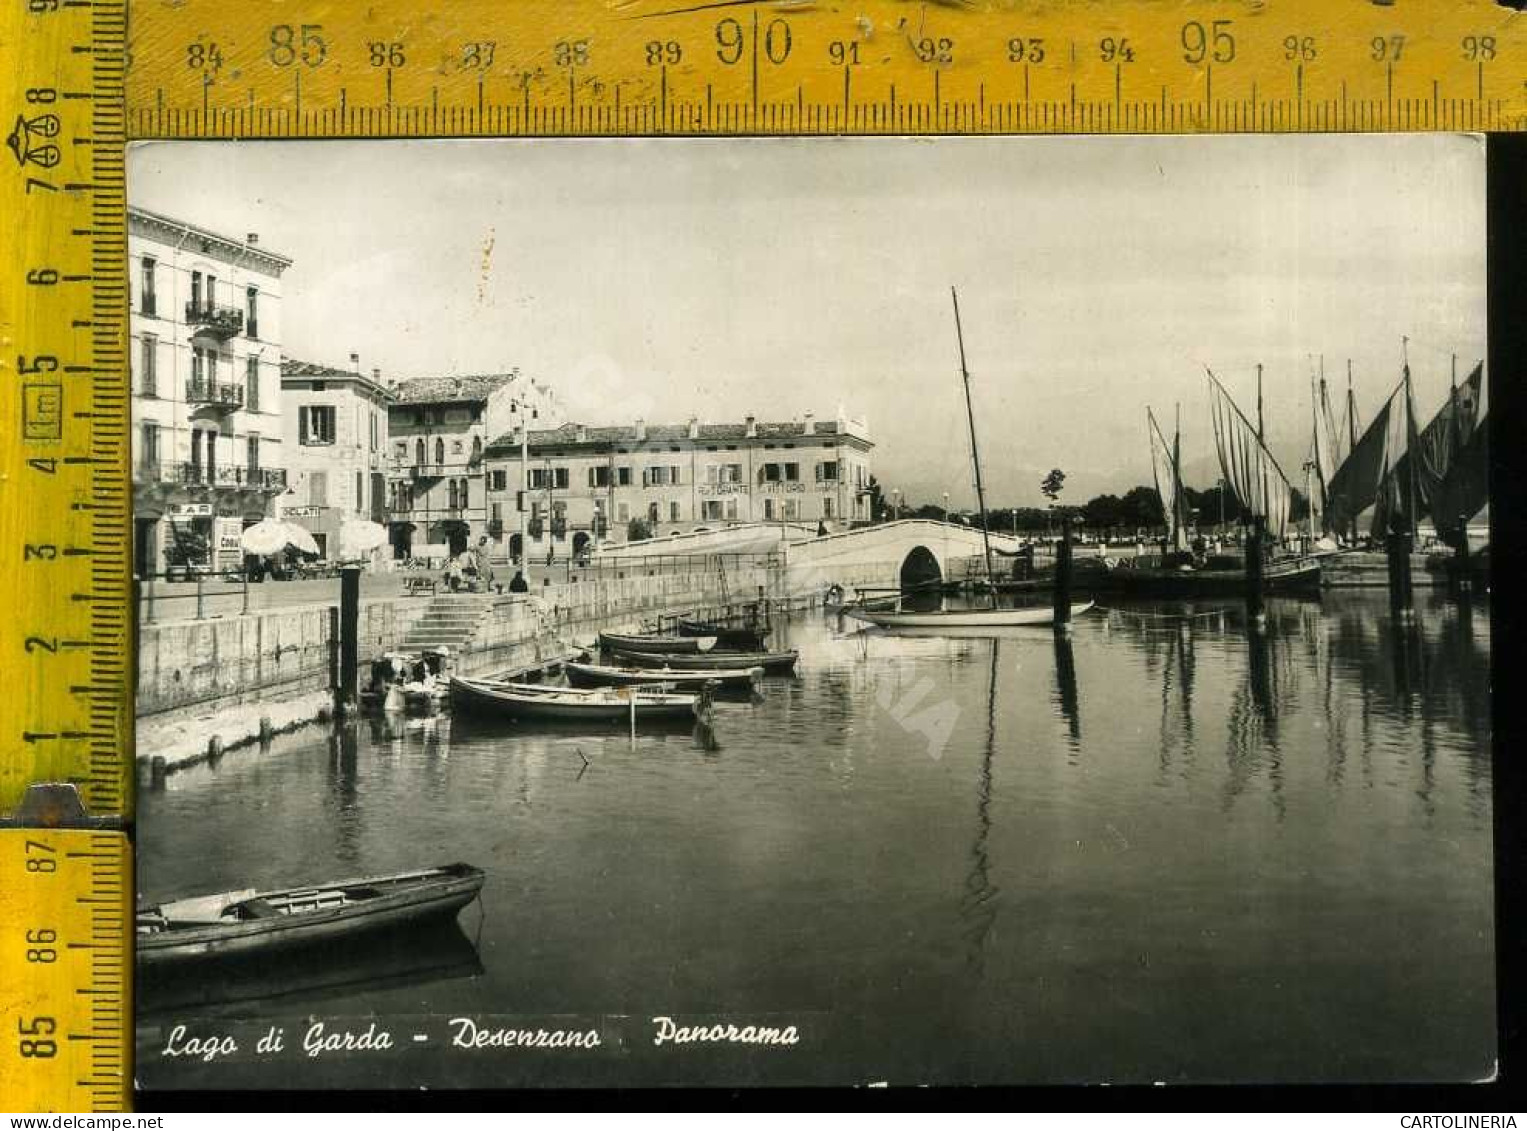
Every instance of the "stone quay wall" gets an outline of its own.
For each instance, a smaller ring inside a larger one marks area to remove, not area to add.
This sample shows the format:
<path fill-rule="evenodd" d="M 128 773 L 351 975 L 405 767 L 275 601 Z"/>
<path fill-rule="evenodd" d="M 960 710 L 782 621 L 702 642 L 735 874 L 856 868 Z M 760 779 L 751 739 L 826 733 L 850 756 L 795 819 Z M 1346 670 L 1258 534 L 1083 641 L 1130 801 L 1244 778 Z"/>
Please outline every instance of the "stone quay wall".
<path fill-rule="evenodd" d="M 170 768 L 203 758 L 212 750 L 228 748 L 328 716 L 338 681 L 339 603 L 261 610 L 204 620 L 164 621 L 138 627 L 137 759 Z M 615 578 L 595 577 L 547 587 L 531 595 L 498 595 L 468 648 L 452 659 L 461 674 L 478 674 L 549 661 L 592 643 L 600 630 L 631 630 L 662 615 L 722 616 L 762 599 L 781 609 L 818 600 L 820 585 L 789 587 L 786 570 L 775 564 L 728 569 L 726 577 L 702 571 L 659 572 Z M 397 647 L 431 602 L 424 596 L 362 601 L 358 628 L 362 686 L 371 660 Z"/>

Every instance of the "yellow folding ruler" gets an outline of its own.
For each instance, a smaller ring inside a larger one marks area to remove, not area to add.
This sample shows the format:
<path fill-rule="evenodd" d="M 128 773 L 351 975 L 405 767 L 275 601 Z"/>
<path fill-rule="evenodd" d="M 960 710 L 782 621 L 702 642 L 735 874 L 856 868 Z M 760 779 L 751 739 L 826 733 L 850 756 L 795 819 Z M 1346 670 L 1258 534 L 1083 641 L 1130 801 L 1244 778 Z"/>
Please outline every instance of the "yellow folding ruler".
<path fill-rule="evenodd" d="M 0 168 L 0 372 L 8 386 L 0 440 L 0 594 L 5 672 L 0 812 L 53 827 L 0 829 L 0 1092 L 12 1108 L 106 1107 L 128 1101 L 128 843 L 122 833 L 67 826 L 46 803 L 30 817 L 16 810 L 30 783 L 71 784 L 89 818 L 130 820 L 132 766 L 130 469 L 123 152 L 127 138 L 233 138 L 730 134 L 1045 133 L 1527 129 L 1527 18 L 1494 0 L 1117 0 L 985 0 L 822 2 L 818 0 L 401 0 L 383 5 L 336 0 L 181 0 L 128 5 L 122 0 L 0 0 L 0 114 L 7 137 Z"/>

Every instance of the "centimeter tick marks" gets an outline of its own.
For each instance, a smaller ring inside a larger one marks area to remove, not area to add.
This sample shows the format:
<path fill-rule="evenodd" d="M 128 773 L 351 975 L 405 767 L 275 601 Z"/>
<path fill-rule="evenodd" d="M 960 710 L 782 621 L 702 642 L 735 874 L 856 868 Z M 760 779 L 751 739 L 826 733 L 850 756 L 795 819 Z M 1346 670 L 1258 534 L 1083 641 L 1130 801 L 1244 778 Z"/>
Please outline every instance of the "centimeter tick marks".
<path fill-rule="evenodd" d="M 849 7 L 739 1 L 678 7 L 642 0 L 617 6 L 581 0 L 554 5 L 461 0 L 444 19 L 358 13 L 333 0 L 312 0 L 273 22 L 205 0 L 188 0 L 139 12 L 134 35 L 158 49 L 135 63 L 129 84 L 129 130 L 142 137 L 668 134 L 726 133 L 1257 132 L 1300 130 L 1486 130 L 1527 128 L 1527 24 L 1492 0 L 1394 6 L 1370 4 L 1333 10 L 1315 0 L 1271 0 L 1255 9 L 1208 0 L 1183 4 L 1155 0 L 1038 9 L 1017 3 L 923 4 L 874 0 Z"/>
<path fill-rule="evenodd" d="M 10 811 L 32 780 L 73 781 L 93 815 L 125 814 L 130 770 L 128 432 L 125 228 L 126 16 L 124 0 L 28 0 L 5 16 L 5 61 L 16 118 L 6 143 L 10 156 L 0 187 L 13 228 L 0 236 L 1 321 L 13 346 L 0 355 L 0 370 L 13 368 L 20 393 L 1 439 L 7 493 L 0 549 L 15 566 L 0 573 L 8 615 L 6 631 L 22 669 L 3 714 L 8 753 L 0 767 L 0 812 Z"/>
<path fill-rule="evenodd" d="M 17 1104 L 16 1110 L 107 1111 L 125 1108 L 129 1095 L 131 1034 L 131 965 L 128 918 L 131 896 L 131 860 L 125 836 L 119 833 L 51 830 L 6 829 L 0 832 L 0 928 L 7 944 L 0 953 L 0 1015 L 5 1034 L 0 1049 L 0 1092 Z"/>

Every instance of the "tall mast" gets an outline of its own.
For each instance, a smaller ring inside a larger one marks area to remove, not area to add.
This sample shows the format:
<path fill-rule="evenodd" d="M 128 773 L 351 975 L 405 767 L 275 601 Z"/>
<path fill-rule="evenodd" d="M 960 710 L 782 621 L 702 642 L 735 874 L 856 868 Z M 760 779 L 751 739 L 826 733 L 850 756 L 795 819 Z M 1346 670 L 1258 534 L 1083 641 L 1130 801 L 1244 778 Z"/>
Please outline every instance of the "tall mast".
<path fill-rule="evenodd" d="M 1259 362 L 1256 367 L 1257 377 L 1257 434 L 1259 442 L 1265 443 L 1264 436 L 1263 409 L 1263 365 Z"/>
<path fill-rule="evenodd" d="M 1357 445 L 1356 423 L 1355 396 L 1353 389 L 1352 372 L 1352 363 L 1350 357 L 1347 361 L 1347 415 L 1349 427 L 1349 454 Z"/>
<path fill-rule="evenodd" d="M 1182 536 L 1183 492 L 1180 467 L 1180 402 L 1176 402 L 1175 410 L 1174 437 L 1172 455 L 1172 466 L 1174 487 L 1173 496 L 1173 507 L 1171 539 L 1173 548 L 1180 550 L 1182 546 Z"/>
<path fill-rule="evenodd" d="M 1415 536 L 1418 527 L 1416 473 L 1419 452 L 1415 443 L 1417 432 L 1413 412 L 1413 394 L 1408 356 L 1408 337 L 1402 337 L 1403 371 L 1406 405 L 1407 484 L 1407 514 L 1411 534 Z"/>
<path fill-rule="evenodd" d="M 956 325 L 961 371 L 966 402 L 977 497 L 981 518 L 984 558 L 990 597 L 995 606 L 996 595 L 993 573 L 987 514 L 970 390 L 970 377 L 966 362 L 956 289 L 951 285 L 951 294 Z"/>

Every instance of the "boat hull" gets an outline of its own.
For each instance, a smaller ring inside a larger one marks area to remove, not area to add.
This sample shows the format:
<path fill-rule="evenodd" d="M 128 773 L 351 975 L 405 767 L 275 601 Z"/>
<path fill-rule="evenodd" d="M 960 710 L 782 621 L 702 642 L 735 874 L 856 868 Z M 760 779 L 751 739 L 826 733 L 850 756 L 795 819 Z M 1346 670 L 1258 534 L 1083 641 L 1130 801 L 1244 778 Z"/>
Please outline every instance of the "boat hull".
<path fill-rule="evenodd" d="M 738 689 L 751 687 L 763 670 L 755 667 L 692 671 L 645 668 L 627 668 L 569 662 L 563 666 L 570 683 L 576 687 L 649 686 L 659 683 L 670 683 L 681 689 L 698 690 L 706 684 L 713 682 L 724 688 Z"/>
<path fill-rule="evenodd" d="M 678 634 L 682 637 L 715 637 L 717 647 L 748 652 L 763 652 L 766 633 L 750 628 L 729 627 L 681 620 L 678 624 Z"/>
<path fill-rule="evenodd" d="M 796 651 L 772 653 L 717 653 L 706 655 L 661 654 L 632 652 L 613 650 L 614 657 L 626 664 L 649 669 L 699 672 L 743 668 L 761 668 L 768 672 L 790 671 L 799 659 Z"/>
<path fill-rule="evenodd" d="M 1221 596 L 1243 596 L 1248 589 L 1244 569 L 1210 570 L 1180 570 L 1118 567 L 1110 573 L 1107 583 L 1109 589 L 1129 595 L 1160 597 Z M 1321 568 L 1319 562 L 1311 560 L 1288 566 L 1270 566 L 1263 574 L 1263 591 L 1270 594 L 1318 596 L 1321 589 Z"/>
<path fill-rule="evenodd" d="M 376 877 L 254 894 L 237 893 L 228 906 L 259 900 L 282 899 L 309 892 L 326 892 L 390 885 L 398 889 L 370 898 L 310 911 L 171 928 L 136 936 L 136 962 L 147 969 L 177 963 L 283 952 L 332 941 L 351 938 L 451 916 L 475 898 L 483 885 L 485 874 L 475 867 L 460 864 L 399 877 Z M 173 912 L 175 902 L 140 911 L 139 918 L 162 910 Z M 182 903 L 204 903 L 215 897 Z"/>
<path fill-rule="evenodd" d="M 619 634 L 600 632 L 599 637 L 600 646 L 608 650 L 618 649 L 631 652 L 695 654 L 710 652 L 717 644 L 715 636 L 677 636 L 642 634 Z"/>
<path fill-rule="evenodd" d="M 545 722 L 614 724 L 629 722 L 633 711 L 632 701 L 626 698 L 568 689 L 547 689 L 548 693 L 537 695 L 476 681 L 452 679 L 452 710 L 493 717 Z M 694 695 L 638 694 L 635 698 L 635 715 L 638 720 L 695 718 L 697 701 Z"/>
<path fill-rule="evenodd" d="M 1033 608 L 1011 608 L 956 610 L 925 612 L 881 612 L 854 608 L 849 615 L 881 628 L 982 628 L 1050 625 L 1054 623 L 1053 609 L 1046 606 Z M 1070 605 L 1070 613 L 1073 618 L 1092 609 L 1093 601 Z"/>

